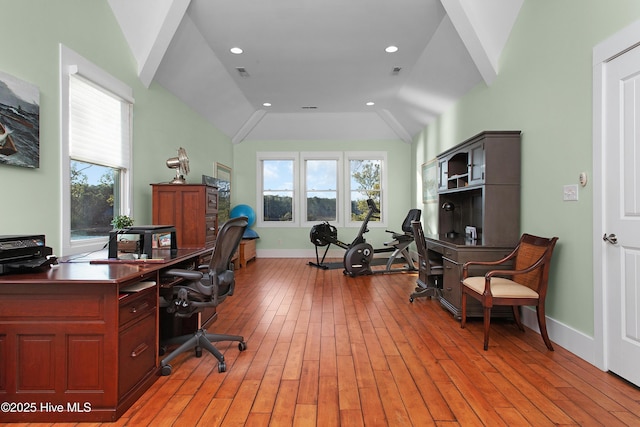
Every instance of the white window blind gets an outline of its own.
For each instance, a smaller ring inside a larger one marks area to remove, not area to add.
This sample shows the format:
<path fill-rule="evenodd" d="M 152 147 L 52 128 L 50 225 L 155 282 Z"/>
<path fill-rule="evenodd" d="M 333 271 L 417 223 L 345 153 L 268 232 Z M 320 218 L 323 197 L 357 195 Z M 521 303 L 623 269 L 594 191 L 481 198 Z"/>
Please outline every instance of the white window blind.
<path fill-rule="evenodd" d="M 70 128 L 69 141 L 69 156 L 76 160 L 128 170 L 130 166 L 130 118 L 131 104 L 123 99 L 88 82 L 76 74 L 70 75 L 69 84 L 70 98 L 69 113 Z"/>

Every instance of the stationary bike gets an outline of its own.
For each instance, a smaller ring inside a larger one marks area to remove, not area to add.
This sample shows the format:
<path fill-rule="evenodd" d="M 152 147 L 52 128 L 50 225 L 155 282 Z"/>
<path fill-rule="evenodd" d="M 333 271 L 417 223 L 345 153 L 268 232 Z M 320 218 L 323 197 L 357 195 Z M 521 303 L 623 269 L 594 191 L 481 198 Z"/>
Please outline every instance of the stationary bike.
<path fill-rule="evenodd" d="M 352 277 L 377 273 L 382 273 L 406 271 L 413 271 L 417 269 L 408 253 L 408 246 L 413 240 L 412 234 L 408 234 L 403 224 L 403 234 L 397 233 L 387 230 L 387 232 L 393 233 L 394 241 L 384 244 L 392 246 L 376 250 L 365 240 L 364 235 L 368 230 L 368 223 L 371 218 L 378 218 L 379 210 L 372 199 L 367 199 L 368 212 L 354 240 L 349 244 L 342 242 L 337 237 L 337 231 L 335 227 L 326 222 L 313 226 L 310 232 L 310 240 L 315 245 L 316 255 L 316 263 L 309 262 L 309 265 L 324 269 L 329 269 L 324 261 L 330 245 L 333 244 L 346 250 L 343 260 L 344 269 L 343 273 Z M 371 264 L 375 253 L 393 252 L 389 258 L 385 270 L 372 271 Z M 392 269 L 393 262 L 400 255 L 409 263 L 405 268 L 397 269 Z M 409 214 L 410 220 L 419 220 L 421 211 L 413 208 Z M 319 258 L 318 247 L 326 246 L 322 259 Z"/>

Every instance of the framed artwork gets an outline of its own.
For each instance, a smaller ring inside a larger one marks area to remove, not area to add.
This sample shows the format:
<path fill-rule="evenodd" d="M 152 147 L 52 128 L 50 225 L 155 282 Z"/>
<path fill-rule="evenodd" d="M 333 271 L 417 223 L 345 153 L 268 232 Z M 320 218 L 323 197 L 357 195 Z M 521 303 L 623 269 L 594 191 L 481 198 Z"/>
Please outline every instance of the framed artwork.
<path fill-rule="evenodd" d="M 427 162 L 422 165 L 422 183 L 423 203 L 427 204 L 437 202 L 438 198 L 437 189 L 437 159 L 434 159 L 428 162 Z"/>
<path fill-rule="evenodd" d="M 216 179 L 219 193 L 218 198 L 218 224 L 221 225 L 230 218 L 231 203 L 231 183 L 232 169 L 226 165 L 216 162 L 214 174 Z"/>
<path fill-rule="evenodd" d="M 0 72 L 0 164 L 4 164 L 32 168 L 39 168 L 39 91 L 38 87 L 7 74 Z"/>

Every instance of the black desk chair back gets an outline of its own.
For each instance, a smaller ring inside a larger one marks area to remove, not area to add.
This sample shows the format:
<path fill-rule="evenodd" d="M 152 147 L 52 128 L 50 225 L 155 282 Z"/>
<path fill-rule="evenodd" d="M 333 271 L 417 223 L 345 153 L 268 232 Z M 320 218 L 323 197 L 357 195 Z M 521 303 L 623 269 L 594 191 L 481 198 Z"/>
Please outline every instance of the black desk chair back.
<path fill-rule="evenodd" d="M 184 279 L 184 281 L 174 286 L 170 301 L 161 301 L 161 306 L 165 306 L 169 312 L 178 317 L 188 317 L 198 314 L 198 329 L 193 334 L 172 338 L 163 342 L 161 346 L 166 347 L 179 344 L 177 348 L 161 360 L 161 374 L 170 375 L 172 368 L 169 362 L 180 354 L 194 349 L 196 357 L 200 357 L 204 348 L 218 359 L 218 372 L 226 372 L 226 366 L 223 354 L 211 343 L 223 341 L 239 341 L 239 351 L 246 350 L 246 344 L 242 336 L 208 333 L 201 325 L 201 312 L 208 307 L 215 307 L 224 301 L 227 296 L 233 295 L 235 284 L 235 277 L 231 260 L 236 252 L 248 223 L 247 218 L 243 216 L 227 220 L 220 229 L 209 265 L 200 266 L 198 270 L 170 269 L 164 274 Z"/>
<path fill-rule="evenodd" d="M 411 227 L 413 231 L 413 235 L 419 257 L 419 274 L 415 291 L 411 294 L 409 299 L 412 303 L 415 298 L 426 297 L 430 298 L 435 297 L 439 299 L 442 295 L 442 289 L 443 265 L 441 259 L 430 259 L 429 253 L 427 249 L 425 237 L 421 222 L 418 220 L 411 222 Z"/>

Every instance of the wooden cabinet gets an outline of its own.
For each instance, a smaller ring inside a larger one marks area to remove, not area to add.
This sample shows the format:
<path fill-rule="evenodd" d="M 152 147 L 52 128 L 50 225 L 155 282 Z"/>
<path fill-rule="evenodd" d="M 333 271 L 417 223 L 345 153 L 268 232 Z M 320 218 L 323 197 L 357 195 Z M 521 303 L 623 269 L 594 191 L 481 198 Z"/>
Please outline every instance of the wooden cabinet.
<path fill-rule="evenodd" d="M 155 330 L 157 322 L 157 287 L 153 286 L 140 292 L 129 294 L 120 299 L 119 310 L 119 339 L 118 364 L 120 368 L 118 374 L 118 394 L 121 401 L 127 393 L 134 389 L 135 384 L 154 372 L 156 365 L 156 337 Z"/>
<path fill-rule="evenodd" d="M 439 209 L 439 222 L 438 233 L 442 236 L 464 236 L 466 226 L 476 227 L 478 238 L 478 244 L 488 246 L 516 244 L 520 236 L 520 178 L 521 168 L 520 131 L 487 131 L 477 135 L 438 156 L 439 176 L 439 207 L 447 203 L 454 208 L 449 210 Z"/>
<path fill-rule="evenodd" d="M 238 253 L 239 251 L 239 267 L 246 267 L 248 261 L 255 260 L 256 256 L 256 243 L 255 239 L 242 239 L 240 243 Z"/>
<path fill-rule="evenodd" d="M 427 237 L 427 247 L 430 258 L 441 259 L 444 268 L 442 305 L 454 314 L 455 318 L 460 318 L 461 295 L 460 282 L 463 263 L 472 260 L 484 261 L 497 260 L 510 253 L 520 237 L 520 184 L 521 162 L 520 131 L 487 131 L 479 134 L 438 155 L 438 235 Z M 468 300 L 467 316 L 482 316 L 481 306 L 475 301 Z M 476 227 L 477 239 L 471 239 L 464 235 L 466 226 Z M 511 310 L 507 306 L 507 310 L 497 309 L 492 311 L 492 316 L 511 316 Z M 474 272 L 483 275 L 483 270 Z"/>
<path fill-rule="evenodd" d="M 212 186 L 197 184 L 152 184 L 152 218 L 153 224 L 173 225 L 176 227 L 178 248 L 193 248 L 212 247 L 215 243 L 218 226 L 218 188 Z"/>

